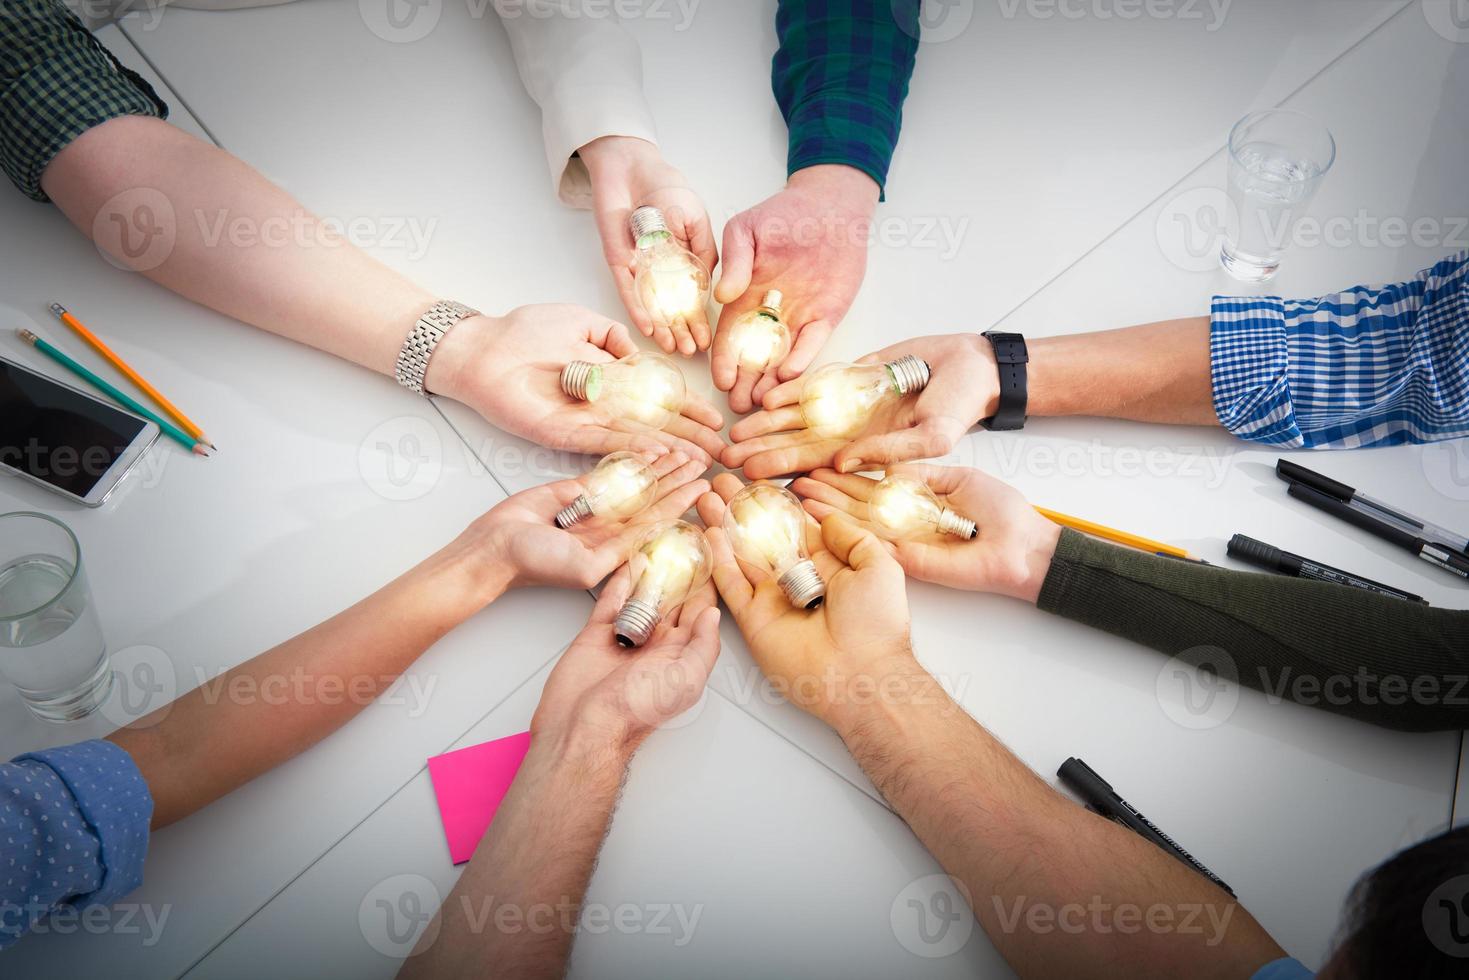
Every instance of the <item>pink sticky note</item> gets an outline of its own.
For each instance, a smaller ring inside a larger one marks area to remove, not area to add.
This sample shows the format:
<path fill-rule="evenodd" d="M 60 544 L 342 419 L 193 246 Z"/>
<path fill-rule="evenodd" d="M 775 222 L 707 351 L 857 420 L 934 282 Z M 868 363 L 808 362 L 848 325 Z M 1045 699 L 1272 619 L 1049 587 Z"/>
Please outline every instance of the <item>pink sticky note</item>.
<path fill-rule="evenodd" d="M 429 758 L 427 763 L 445 831 L 452 861 L 456 865 L 468 861 L 487 830 L 523 761 L 530 744 L 530 733 L 526 732 Z"/>

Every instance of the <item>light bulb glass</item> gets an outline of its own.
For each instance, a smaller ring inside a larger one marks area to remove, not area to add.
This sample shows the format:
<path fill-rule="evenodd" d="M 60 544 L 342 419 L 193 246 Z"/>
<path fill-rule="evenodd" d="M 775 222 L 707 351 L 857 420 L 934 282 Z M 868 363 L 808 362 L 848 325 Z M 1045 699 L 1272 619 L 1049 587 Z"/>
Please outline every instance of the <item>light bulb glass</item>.
<path fill-rule="evenodd" d="M 910 539 L 938 533 L 948 534 L 968 539 L 974 536 L 976 529 L 972 521 L 943 506 L 925 483 L 913 477 L 895 474 L 887 476 L 874 487 L 868 501 L 869 519 L 887 538 Z"/>
<path fill-rule="evenodd" d="M 703 261 L 677 242 L 668 230 L 662 214 L 657 208 L 641 207 L 633 213 L 631 221 L 636 247 L 634 270 L 635 290 L 642 306 L 656 326 L 669 327 L 681 323 L 686 324 L 706 309 L 709 300 L 710 274 Z"/>
<path fill-rule="evenodd" d="M 802 389 L 800 405 L 807 428 L 825 438 L 850 437 L 862 431 L 873 414 L 886 403 L 922 390 L 930 376 L 928 365 L 916 357 L 906 356 L 896 361 L 883 364 L 833 364 L 822 367 L 807 377 Z"/>
<path fill-rule="evenodd" d="M 603 458 L 584 480 L 585 491 L 570 505 L 558 514 L 556 520 L 559 526 L 567 528 L 591 517 L 622 520 L 635 516 L 648 508 L 654 502 L 658 480 L 656 474 L 647 460 L 632 452 L 617 452 Z"/>
<path fill-rule="evenodd" d="M 632 590 L 615 623 L 617 642 L 626 647 L 639 647 L 648 641 L 657 625 L 668 613 L 682 604 L 690 594 L 708 581 L 712 568 L 712 556 L 703 533 L 696 527 L 684 521 L 667 521 L 652 526 L 638 541 L 629 560 Z"/>
<path fill-rule="evenodd" d="M 663 429 L 679 415 L 686 397 L 686 385 L 681 370 L 668 358 L 658 353 L 638 352 L 606 365 L 576 360 L 567 365 L 561 376 L 562 389 L 570 396 L 590 402 L 607 418 L 657 429 Z"/>
<path fill-rule="evenodd" d="M 793 604 L 807 608 L 819 606 L 824 599 L 825 586 L 811 561 L 806 543 L 807 517 L 796 497 L 787 490 L 771 484 L 750 484 L 736 493 L 727 504 L 723 527 L 736 554 L 744 561 L 772 574 Z"/>
<path fill-rule="evenodd" d="M 752 371 L 762 372 L 781 363 L 792 347 L 790 332 L 780 315 L 780 294 L 773 291 L 767 294 L 761 307 L 747 312 L 738 317 L 730 327 L 730 343 L 740 366 Z"/>

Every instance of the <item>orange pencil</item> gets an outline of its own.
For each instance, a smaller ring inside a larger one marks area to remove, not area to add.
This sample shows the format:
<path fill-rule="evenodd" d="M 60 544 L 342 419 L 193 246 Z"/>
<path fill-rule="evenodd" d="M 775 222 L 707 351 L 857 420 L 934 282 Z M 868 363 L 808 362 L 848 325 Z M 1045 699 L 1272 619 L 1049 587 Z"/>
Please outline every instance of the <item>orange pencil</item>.
<path fill-rule="evenodd" d="M 57 318 L 77 334 L 135 385 L 152 399 L 185 430 L 195 439 L 212 449 L 216 448 L 205 436 L 203 430 L 112 350 L 64 307 L 58 303 L 51 303 L 50 310 Z"/>

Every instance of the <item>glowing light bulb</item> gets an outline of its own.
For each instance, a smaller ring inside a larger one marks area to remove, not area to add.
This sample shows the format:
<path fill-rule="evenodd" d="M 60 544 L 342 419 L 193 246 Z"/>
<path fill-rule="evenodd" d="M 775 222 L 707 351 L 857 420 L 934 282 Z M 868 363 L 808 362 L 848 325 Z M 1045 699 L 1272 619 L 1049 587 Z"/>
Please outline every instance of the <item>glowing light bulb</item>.
<path fill-rule="evenodd" d="M 686 385 L 681 371 L 670 359 L 656 353 L 638 352 L 614 362 L 599 365 L 584 361 L 574 361 L 566 365 L 560 376 L 561 387 L 568 396 L 595 404 L 600 411 L 610 418 L 658 429 L 664 428 L 680 414 L 686 395 Z"/>
<path fill-rule="evenodd" d="M 723 526 L 737 555 L 744 560 L 772 574 L 792 605 L 813 610 L 824 601 L 825 585 L 809 555 L 806 545 L 806 515 L 796 497 L 787 490 L 771 484 L 751 484 L 736 493 L 727 504 Z"/>
<path fill-rule="evenodd" d="M 699 258 L 679 244 L 668 230 L 663 214 L 657 207 L 643 206 L 632 212 L 630 223 L 637 250 L 635 262 L 635 289 L 641 304 L 656 326 L 667 327 L 686 322 L 705 309 L 709 300 L 710 280 L 709 270 Z"/>
<path fill-rule="evenodd" d="M 738 317 L 730 328 L 731 344 L 741 366 L 752 371 L 764 371 L 780 363 L 790 351 L 791 341 L 789 329 L 781 318 L 782 295 L 777 289 L 766 292 L 761 306 Z"/>
<path fill-rule="evenodd" d="M 627 648 L 639 647 L 646 643 L 662 619 L 709 579 L 713 560 L 706 539 L 700 530 L 687 522 L 674 520 L 653 525 L 639 540 L 629 560 L 632 583 L 631 595 L 619 612 L 614 625 L 617 642 Z"/>
<path fill-rule="evenodd" d="M 555 519 L 558 526 L 565 530 L 591 517 L 623 520 L 632 517 L 648 508 L 654 501 L 657 483 L 657 477 L 650 464 L 642 457 L 630 452 L 617 452 L 604 457 L 586 478 L 584 492 L 572 503 L 558 513 Z"/>
<path fill-rule="evenodd" d="M 941 504 L 926 484 L 915 478 L 894 474 L 886 477 L 874 487 L 868 502 L 870 520 L 887 536 L 894 538 L 913 538 L 937 532 L 967 539 L 973 538 L 977 532 L 976 523 Z"/>
<path fill-rule="evenodd" d="M 833 364 L 822 367 L 807 378 L 803 386 L 800 403 L 806 426 L 820 436 L 831 438 L 852 436 L 863 430 L 869 418 L 885 403 L 923 390 L 930 378 L 930 369 L 926 362 L 912 355 L 906 355 L 895 361 L 882 364 Z"/>

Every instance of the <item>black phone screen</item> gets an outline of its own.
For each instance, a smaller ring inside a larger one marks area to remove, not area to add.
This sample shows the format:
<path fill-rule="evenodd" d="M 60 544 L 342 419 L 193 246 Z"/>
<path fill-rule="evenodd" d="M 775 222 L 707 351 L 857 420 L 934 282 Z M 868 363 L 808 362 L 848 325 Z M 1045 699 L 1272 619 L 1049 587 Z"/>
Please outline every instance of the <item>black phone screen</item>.
<path fill-rule="evenodd" d="M 142 420 L 0 358 L 0 463 L 84 499 L 119 459 L 147 424 Z"/>

